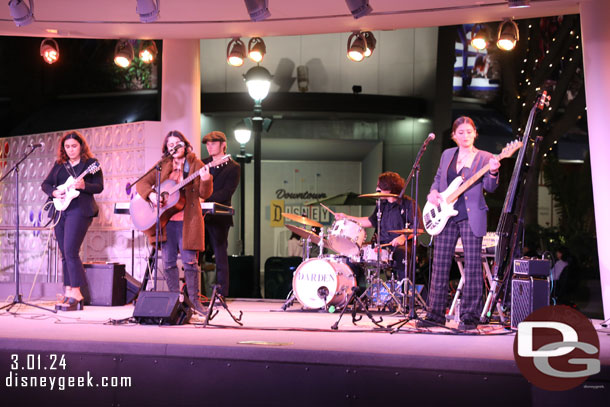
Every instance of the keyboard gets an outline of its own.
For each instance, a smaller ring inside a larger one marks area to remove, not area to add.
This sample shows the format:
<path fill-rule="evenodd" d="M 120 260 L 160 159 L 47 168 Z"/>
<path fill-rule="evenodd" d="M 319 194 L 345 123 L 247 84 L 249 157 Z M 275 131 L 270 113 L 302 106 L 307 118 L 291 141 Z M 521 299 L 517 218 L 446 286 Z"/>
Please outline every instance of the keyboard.
<path fill-rule="evenodd" d="M 225 205 L 214 202 L 201 202 L 202 214 L 226 215 L 234 215 L 234 207 Z M 114 204 L 114 214 L 130 215 L 129 209 L 130 207 L 130 202 L 119 202 Z"/>

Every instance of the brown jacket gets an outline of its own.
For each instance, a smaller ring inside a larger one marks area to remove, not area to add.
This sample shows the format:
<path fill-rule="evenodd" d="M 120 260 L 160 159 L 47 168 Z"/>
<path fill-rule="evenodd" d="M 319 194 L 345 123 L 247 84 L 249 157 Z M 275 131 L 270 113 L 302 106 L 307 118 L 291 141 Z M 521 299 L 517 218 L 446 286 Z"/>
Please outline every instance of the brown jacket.
<path fill-rule="evenodd" d="M 208 198 L 213 192 L 213 182 L 211 177 L 209 181 L 202 181 L 200 177 L 196 177 L 193 181 L 183 187 L 185 198 L 183 234 L 183 249 L 190 250 L 205 251 L 204 232 L 204 222 L 200 204 L 200 197 L 204 199 Z M 152 171 L 137 184 L 136 189 L 138 193 L 142 198 L 147 199 L 150 193 L 154 191 L 154 187 L 156 180 L 156 171 Z M 200 169 L 203 165 L 202 161 L 198 159 L 194 153 L 187 153 L 186 160 L 189 165 L 189 176 Z M 167 180 L 173 168 L 172 158 L 168 157 L 162 162 L 161 173 L 161 182 Z M 161 241 L 165 241 L 166 237 L 165 228 L 163 228 Z M 154 244 L 154 236 L 152 236 L 153 242 Z"/>

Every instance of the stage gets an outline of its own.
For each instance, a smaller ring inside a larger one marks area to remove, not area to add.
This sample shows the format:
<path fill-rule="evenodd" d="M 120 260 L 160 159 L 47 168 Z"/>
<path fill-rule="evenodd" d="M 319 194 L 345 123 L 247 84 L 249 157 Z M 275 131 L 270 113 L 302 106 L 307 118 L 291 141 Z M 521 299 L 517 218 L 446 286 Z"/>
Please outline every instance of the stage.
<path fill-rule="evenodd" d="M 58 405 L 122 406 L 237 405 L 363 405 L 370 406 L 399 401 L 403 405 L 575 405 L 600 405 L 607 402 L 610 386 L 610 330 L 601 328 L 598 321 L 593 321 L 600 337 L 602 370 L 579 387 L 568 392 L 546 392 L 531 386 L 518 371 L 513 356 L 514 333 L 496 325 L 487 325 L 465 333 L 443 328 L 415 329 L 409 323 L 396 332 L 377 327 L 365 314 L 355 325 L 347 312 L 336 330 L 331 329 L 340 313 L 303 311 L 298 303 L 282 312 L 282 300 L 229 300 L 228 305 L 233 314 L 243 310 L 243 327 L 236 324 L 222 307 L 209 326 L 202 327 L 203 319 L 192 319 L 190 324 L 173 326 L 139 325 L 125 320 L 133 315 L 134 306 L 108 307 L 86 306 L 85 310 L 56 314 L 21 305 L 0 314 L 0 393 L 5 406 L 9 400 L 19 406 Z M 383 317 L 382 326 L 401 320 L 402 316 L 375 312 L 375 319 Z M 51 307 L 54 303 L 46 301 L 35 304 Z"/>

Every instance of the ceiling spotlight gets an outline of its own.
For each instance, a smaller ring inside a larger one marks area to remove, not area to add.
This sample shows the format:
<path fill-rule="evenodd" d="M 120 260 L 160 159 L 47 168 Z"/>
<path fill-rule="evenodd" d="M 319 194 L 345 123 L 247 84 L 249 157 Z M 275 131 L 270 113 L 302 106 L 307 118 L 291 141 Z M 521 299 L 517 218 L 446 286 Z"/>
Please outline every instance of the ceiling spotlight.
<path fill-rule="evenodd" d="M 232 66 L 237 67 L 242 66 L 246 55 L 246 51 L 244 43 L 238 38 L 234 38 L 228 43 L 227 50 L 227 63 Z"/>
<path fill-rule="evenodd" d="M 271 16 L 271 14 L 268 8 L 268 0 L 244 0 L 251 20 L 256 22 L 264 20 Z"/>
<path fill-rule="evenodd" d="M 114 60 L 115 64 L 120 67 L 124 68 L 128 67 L 131 63 L 134 57 L 134 50 L 132 45 L 129 40 L 119 40 L 115 47 L 115 53 Z"/>
<path fill-rule="evenodd" d="M 511 19 L 506 19 L 500 24 L 498 34 L 497 47 L 505 51 L 510 51 L 514 48 L 516 44 L 519 39 L 519 32 L 517 24 Z"/>
<path fill-rule="evenodd" d="M 508 0 L 508 7 L 511 8 L 525 8 L 530 7 L 530 0 Z"/>
<path fill-rule="evenodd" d="M 366 44 L 366 49 L 364 55 L 366 57 L 370 57 L 374 51 L 376 47 L 376 39 L 371 31 L 365 31 L 361 33 L 364 37 Z"/>
<path fill-rule="evenodd" d="M 365 57 L 365 53 L 367 48 L 367 44 L 363 34 L 358 32 L 354 32 L 348 37 L 347 46 L 347 58 L 353 61 L 358 62 L 362 61 Z"/>
<path fill-rule="evenodd" d="M 55 62 L 59 59 L 59 48 L 57 43 L 54 39 L 46 38 L 41 42 L 40 49 L 40 54 L 43 58 L 43 60 L 49 64 L 53 64 Z"/>
<path fill-rule="evenodd" d="M 159 15 L 159 0 L 137 0 L 136 12 L 140 15 L 140 21 L 143 23 L 149 23 L 154 22 L 158 19 Z"/>
<path fill-rule="evenodd" d="M 249 94 L 254 101 L 259 102 L 263 100 L 268 95 L 272 78 L 272 77 L 268 70 L 261 66 L 257 66 L 248 70 L 244 76 L 245 81 L 248 89 Z"/>
<path fill-rule="evenodd" d="M 373 10 L 369 4 L 369 0 L 345 0 L 348 7 L 355 20 L 356 19 L 369 15 Z"/>
<path fill-rule="evenodd" d="M 471 46 L 478 50 L 483 50 L 487 48 L 488 42 L 488 36 L 486 28 L 481 24 L 475 24 L 472 29 L 471 34 Z"/>
<path fill-rule="evenodd" d="M 266 47 L 264 41 L 259 37 L 254 37 L 250 39 L 248 46 L 248 58 L 257 63 L 261 63 L 266 53 Z"/>
<path fill-rule="evenodd" d="M 34 20 L 33 9 L 33 0 L 29 0 L 30 7 L 27 6 L 23 0 L 9 0 L 8 6 L 9 4 L 10 13 L 17 27 L 24 26 L 30 24 Z"/>
<path fill-rule="evenodd" d="M 155 59 L 158 53 L 158 49 L 154 40 L 152 41 L 144 41 L 141 46 L 139 53 L 139 57 L 142 62 L 147 63 L 152 63 Z"/>

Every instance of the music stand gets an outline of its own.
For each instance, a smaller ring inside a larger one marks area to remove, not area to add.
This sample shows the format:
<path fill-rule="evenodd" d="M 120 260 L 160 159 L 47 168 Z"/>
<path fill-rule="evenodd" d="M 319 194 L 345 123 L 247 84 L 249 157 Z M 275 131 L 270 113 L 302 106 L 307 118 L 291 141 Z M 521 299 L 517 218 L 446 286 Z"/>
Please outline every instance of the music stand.
<path fill-rule="evenodd" d="M 15 295 L 11 303 L 0 308 L 0 311 L 4 309 L 8 312 L 17 304 L 22 304 L 55 313 L 57 313 L 57 310 L 53 310 L 29 303 L 23 301 L 20 291 L 20 270 L 19 266 L 20 260 L 20 251 L 19 236 L 20 232 L 19 211 L 19 165 L 33 153 L 35 149 L 42 145 L 38 144 L 36 145 L 32 145 L 30 151 L 25 154 L 0 180 L 1 183 L 11 172 L 15 172 L 15 183 L 16 187 L 15 191 L 16 225 L 15 252 L 14 250 L 15 273 Z"/>

